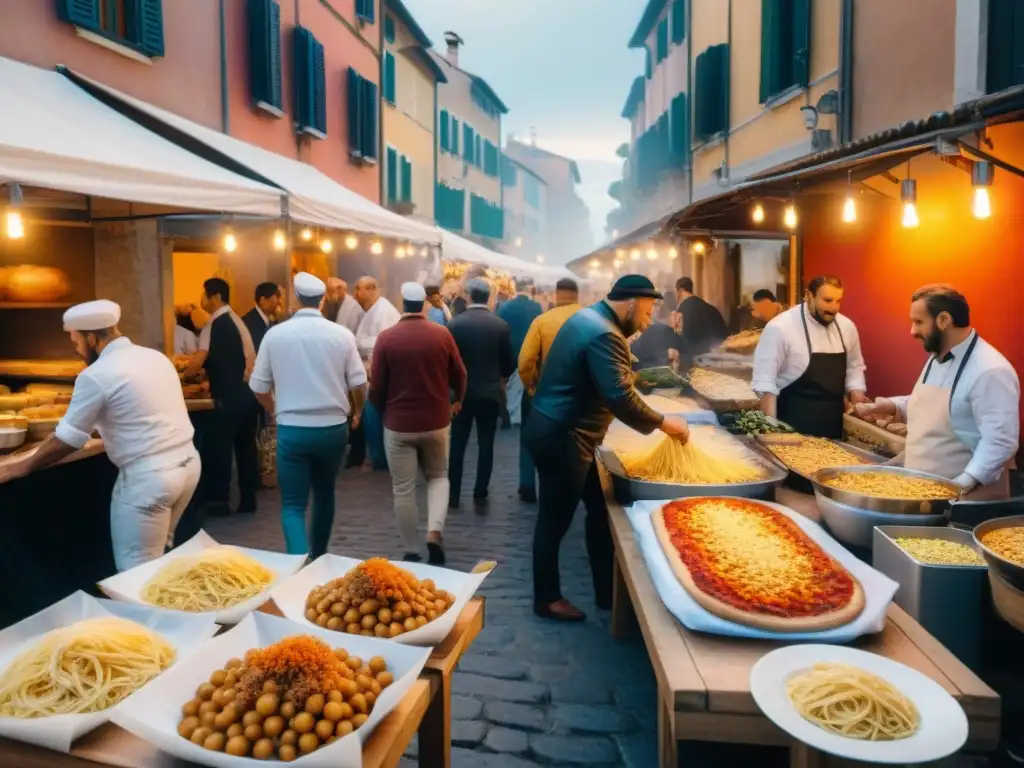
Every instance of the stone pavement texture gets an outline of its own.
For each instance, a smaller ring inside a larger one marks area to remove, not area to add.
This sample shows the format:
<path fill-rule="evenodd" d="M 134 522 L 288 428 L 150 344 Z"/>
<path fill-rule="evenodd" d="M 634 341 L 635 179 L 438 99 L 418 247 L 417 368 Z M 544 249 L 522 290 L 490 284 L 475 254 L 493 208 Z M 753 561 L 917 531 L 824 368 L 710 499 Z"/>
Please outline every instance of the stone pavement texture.
<path fill-rule="evenodd" d="M 626 642 L 614 642 L 608 633 L 607 614 L 595 609 L 583 539 L 582 510 L 563 544 L 561 563 L 564 594 L 589 614 L 587 622 L 570 626 L 542 620 L 532 614 L 531 545 L 536 506 L 520 504 L 517 494 L 518 431 L 499 431 L 488 513 L 479 515 L 468 505 L 449 514 L 445 534 L 449 567 L 468 570 L 480 559 L 494 559 L 500 564 L 482 585 L 481 593 L 487 597 L 485 628 L 461 663 L 453 679 L 452 768 L 530 768 L 534 766 L 614 766 L 629 768 L 656 767 L 656 683 L 639 633 Z M 337 511 L 330 552 L 360 558 L 379 556 L 400 557 L 403 551 L 392 510 L 390 476 L 344 469 L 337 485 Z M 263 491 L 256 515 L 208 520 L 204 528 L 215 538 L 225 543 L 283 551 L 278 491 Z M 466 459 L 465 488 L 473 486 L 476 458 L 474 437 Z M 414 766 L 415 741 L 402 765 Z M 710 763 L 691 756 L 685 760 L 687 767 Z M 746 764 L 768 765 L 765 754 L 750 762 L 748 753 Z M 724 758 L 720 748 L 715 750 L 716 762 Z"/>

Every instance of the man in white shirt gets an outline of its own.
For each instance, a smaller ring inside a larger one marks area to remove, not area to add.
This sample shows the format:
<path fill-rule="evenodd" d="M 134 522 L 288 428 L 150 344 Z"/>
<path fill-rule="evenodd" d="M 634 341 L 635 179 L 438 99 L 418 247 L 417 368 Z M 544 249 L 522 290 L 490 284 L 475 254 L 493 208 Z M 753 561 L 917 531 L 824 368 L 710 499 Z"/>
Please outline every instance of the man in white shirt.
<path fill-rule="evenodd" d="M 348 291 L 348 284 L 342 278 L 333 277 L 328 279 L 328 296 L 332 303 L 332 310 L 336 310 L 332 319 L 329 312 L 326 316 L 349 330 L 355 334 L 364 315 L 364 310 Z"/>
<path fill-rule="evenodd" d="M 364 312 L 355 335 L 358 351 L 367 369 L 367 377 L 372 377 L 371 363 L 376 339 L 380 333 L 397 324 L 401 318 L 400 313 L 389 300 L 381 296 L 377 280 L 365 275 L 356 282 L 354 293 L 355 299 Z M 372 468 L 377 471 L 387 470 L 382 417 L 375 407 L 368 402 L 365 409 L 362 427 L 353 438 L 347 467 L 362 466 L 369 451 Z"/>
<path fill-rule="evenodd" d="M 335 508 L 334 491 L 351 426 L 357 427 L 365 400 L 367 377 L 351 331 L 322 317 L 320 309 L 326 290 L 325 283 L 309 273 L 298 273 L 293 282 L 299 309 L 288 322 L 270 328 L 264 338 L 249 385 L 261 404 L 277 418 L 277 471 L 282 500 L 282 520 L 287 550 L 291 554 L 309 554 L 313 560 L 326 552 L 333 524 Z M 310 538 L 306 531 L 306 507 L 311 487 L 314 496 Z"/>
<path fill-rule="evenodd" d="M 964 296 L 950 285 L 929 285 L 913 293 L 910 311 L 912 337 L 921 341 L 929 357 L 911 395 L 878 400 L 872 405 L 857 406 L 858 413 L 869 418 L 889 417 L 907 424 L 907 440 L 902 462 L 905 467 L 938 475 L 957 482 L 972 500 L 1008 499 L 1010 493 L 1008 469 L 1019 447 L 1019 379 L 1010 362 L 971 328 L 969 304 Z"/>
<path fill-rule="evenodd" d="M 842 280 L 833 276 L 818 276 L 809 282 L 804 302 L 778 315 L 766 325 L 754 354 L 752 388 L 761 398 L 761 410 L 787 423 L 802 434 L 830 438 L 842 438 L 847 397 L 852 404 L 867 402 L 865 376 L 866 368 L 856 327 L 850 319 L 839 314 L 843 292 Z"/>
<path fill-rule="evenodd" d="M 52 435 L 35 450 L 0 467 L 0 484 L 57 462 L 84 447 L 95 429 L 101 435 L 108 458 L 120 470 L 111 497 L 111 536 L 116 568 L 121 572 L 160 557 L 172 543 L 174 531 L 200 480 L 200 459 L 192 443 L 193 431 L 175 367 L 163 353 L 135 345 L 118 331 L 121 309 L 115 302 L 100 300 L 74 306 L 62 318 L 78 353 L 88 365 L 77 377 L 69 408 Z"/>

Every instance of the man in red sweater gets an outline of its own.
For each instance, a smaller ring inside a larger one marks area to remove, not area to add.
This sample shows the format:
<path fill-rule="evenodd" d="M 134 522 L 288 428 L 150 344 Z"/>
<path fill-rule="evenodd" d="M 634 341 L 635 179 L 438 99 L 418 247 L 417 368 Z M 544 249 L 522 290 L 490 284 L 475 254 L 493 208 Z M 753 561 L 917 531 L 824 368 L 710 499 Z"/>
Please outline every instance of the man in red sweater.
<path fill-rule="evenodd" d="M 428 533 L 426 542 L 430 564 L 444 565 L 443 532 L 449 498 L 448 461 L 451 417 L 460 410 L 467 384 L 467 373 L 454 339 L 445 327 L 429 321 L 424 314 L 425 288 L 418 283 L 406 283 L 402 285 L 403 314 L 399 322 L 379 335 L 374 348 L 371 368 L 373 372 L 368 399 L 383 415 L 385 449 L 392 478 L 395 512 L 406 549 L 405 561 L 421 561 L 416 493 L 417 470 L 421 468 L 427 483 Z"/>

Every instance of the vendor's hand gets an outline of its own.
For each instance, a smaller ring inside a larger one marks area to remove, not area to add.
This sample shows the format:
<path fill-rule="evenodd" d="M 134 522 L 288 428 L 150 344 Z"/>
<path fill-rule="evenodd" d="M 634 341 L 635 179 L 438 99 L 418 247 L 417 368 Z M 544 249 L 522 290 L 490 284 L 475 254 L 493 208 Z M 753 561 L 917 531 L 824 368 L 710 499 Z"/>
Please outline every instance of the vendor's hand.
<path fill-rule="evenodd" d="M 877 398 L 873 403 L 869 401 L 854 404 L 853 411 L 858 417 L 864 420 L 873 421 L 877 419 L 892 418 L 897 418 L 899 415 L 899 411 L 895 403 L 890 400 L 882 398 Z"/>
<path fill-rule="evenodd" d="M 24 461 L 18 460 L 12 460 L 5 462 L 0 462 L 0 484 L 19 479 L 27 474 L 27 465 Z"/>
<path fill-rule="evenodd" d="M 462 402 L 456 402 L 451 404 L 451 415 L 453 418 L 461 413 L 462 407 Z"/>
<path fill-rule="evenodd" d="M 355 430 L 359 428 L 361 421 L 362 413 L 360 412 L 352 415 L 350 419 L 350 426 L 351 430 Z"/>
<path fill-rule="evenodd" d="M 979 486 L 977 480 L 967 473 L 965 472 L 957 476 L 954 481 L 961 489 L 961 496 L 965 496 Z"/>
<path fill-rule="evenodd" d="M 683 444 L 687 442 L 689 438 L 689 427 L 688 423 L 684 417 L 680 415 L 665 415 L 660 428 L 663 433 Z"/>
<path fill-rule="evenodd" d="M 681 313 L 674 311 L 669 314 L 669 324 L 676 333 L 682 333 L 683 329 L 683 318 Z"/>

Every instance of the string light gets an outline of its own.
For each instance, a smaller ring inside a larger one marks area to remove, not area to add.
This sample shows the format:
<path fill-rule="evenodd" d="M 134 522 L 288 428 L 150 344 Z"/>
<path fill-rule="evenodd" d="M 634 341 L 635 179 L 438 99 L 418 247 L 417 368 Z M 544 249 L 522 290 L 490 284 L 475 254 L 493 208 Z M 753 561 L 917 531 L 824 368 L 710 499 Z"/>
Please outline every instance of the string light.
<path fill-rule="evenodd" d="M 916 180 L 908 178 L 901 182 L 902 224 L 903 228 L 915 228 L 919 226 L 919 219 L 916 207 L 917 192 L 916 185 Z"/>
<path fill-rule="evenodd" d="M 9 205 L 4 214 L 4 230 L 7 238 L 12 239 L 21 239 L 25 236 L 24 223 L 20 212 L 18 209 L 22 199 L 22 194 L 20 185 L 15 183 L 9 186 Z"/>
<path fill-rule="evenodd" d="M 311 241 L 313 237 L 313 233 L 311 229 L 307 227 L 300 232 L 300 236 L 303 241 Z"/>
<path fill-rule="evenodd" d="M 395 251 L 396 258 L 400 260 L 405 258 L 406 254 L 406 250 L 403 246 L 398 246 Z"/>
<path fill-rule="evenodd" d="M 783 222 L 786 227 L 791 230 L 795 229 L 797 226 L 798 220 L 795 206 L 790 202 L 786 207 L 784 213 Z"/>
<path fill-rule="evenodd" d="M 615 255 L 616 259 L 623 260 L 625 257 L 625 251 L 622 249 L 617 249 L 615 253 Z"/>
<path fill-rule="evenodd" d="M 522 247 L 523 243 L 523 241 L 522 237 L 517 236 L 514 241 L 515 248 L 516 247 Z"/>
<path fill-rule="evenodd" d="M 848 174 L 848 182 L 849 190 L 843 206 L 842 219 L 843 223 L 854 223 L 857 219 L 856 205 L 853 193 L 852 176 L 852 170 Z"/>
<path fill-rule="evenodd" d="M 379 241 L 374 241 L 371 245 L 370 249 L 371 253 L 375 255 L 379 255 L 383 253 L 383 244 Z"/>
<path fill-rule="evenodd" d="M 639 261 L 641 257 L 640 251 L 637 249 L 633 249 L 630 253 L 630 259 L 633 261 Z"/>
<path fill-rule="evenodd" d="M 349 250 L 354 250 L 358 247 L 359 241 L 357 237 L 353 234 L 350 234 L 345 237 L 344 243 L 345 247 Z"/>
<path fill-rule="evenodd" d="M 752 221 L 756 224 L 760 224 L 764 222 L 765 216 L 764 206 L 757 202 L 752 209 L 751 215 Z"/>
<path fill-rule="evenodd" d="M 320 243 L 320 247 L 323 253 L 327 254 L 333 250 L 333 242 L 329 239 L 323 239 Z"/>
<path fill-rule="evenodd" d="M 223 239 L 223 250 L 227 253 L 233 253 L 237 251 L 238 245 L 237 237 L 229 226 L 225 231 Z"/>
<path fill-rule="evenodd" d="M 991 163 L 987 161 L 977 161 L 973 164 L 971 173 L 973 192 L 972 213 L 975 218 L 982 220 L 990 218 L 991 214 L 991 204 L 989 192 L 989 187 L 993 184 L 994 169 Z"/>
<path fill-rule="evenodd" d="M 700 255 L 705 255 L 707 248 L 706 244 L 702 241 L 698 240 L 693 243 L 692 249 L 695 254 Z"/>
<path fill-rule="evenodd" d="M 420 256 L 423 258 L 427 258 L 430 254 L 430 250 L 428 246 L 423 246 L 420 251 Z"/>
<path fill-rule="evenodd" d="M 668 251 L 668 255 L 670 260 L 675 260 L 678 256 L 678 250 L 674 247 L 670 247 Z"/>
<path fill-rule="evenodd" d="M 646 256 L 649 261 L 656 261 L 659 255 L 656 249 L 651 248 L 647 250 Z"/>
<path fill-rule="evenodd" d="M 613 259 L 613 266 L 616 270 L 617 269 L 621 268 L 623 262 L 619 259 L 615 259 L 614 261 Z"/>
<path fill-rule="evenodd" d="M 273 239 L 273 246 L 275 250 L 280 251 L 285 250 L 287 243 L 285 235 L 282 230 L 276 230 Z"/>
<path fill-rule="evenodd" d="M 599 268 L 601 264 L 599 259 L 595 258 L 590 261 L 590 266 L 595 269 Z"/>

